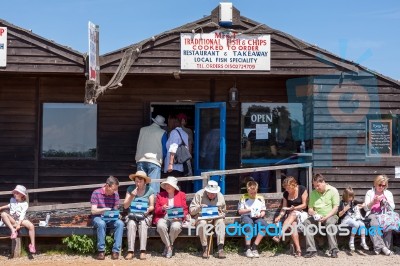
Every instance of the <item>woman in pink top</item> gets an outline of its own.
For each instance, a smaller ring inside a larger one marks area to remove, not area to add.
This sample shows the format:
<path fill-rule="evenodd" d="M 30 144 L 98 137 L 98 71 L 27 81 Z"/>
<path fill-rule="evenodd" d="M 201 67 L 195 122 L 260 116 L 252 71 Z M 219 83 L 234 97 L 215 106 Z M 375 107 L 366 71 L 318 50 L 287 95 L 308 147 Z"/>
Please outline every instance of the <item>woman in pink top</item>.
<path fill-rule="evenodd" d="M 393 195 L 388 189 L 387 191 L 388 183 L 388 179 L 386 175 L 377 175 L 374 180 L 374 186 L 371 190 L 367 191 L 365 198 L 365 207 L 368 216 L 371 220 L 370 224 L 374 229 L 379 227 L 378 217 L 382 212 L 382 207 L 387 205 L 394 209 L 395 207 Z M 373 243 L 374 250 L 377 255 L 382 252 L 386 255 L 389 256 L 394 253 L 390 250 L 392 241 L 392 231 L 390 230 L 381 234 L 382 230 L 377 230 L 375 234 L 370 234 L 371 239 Z"/>

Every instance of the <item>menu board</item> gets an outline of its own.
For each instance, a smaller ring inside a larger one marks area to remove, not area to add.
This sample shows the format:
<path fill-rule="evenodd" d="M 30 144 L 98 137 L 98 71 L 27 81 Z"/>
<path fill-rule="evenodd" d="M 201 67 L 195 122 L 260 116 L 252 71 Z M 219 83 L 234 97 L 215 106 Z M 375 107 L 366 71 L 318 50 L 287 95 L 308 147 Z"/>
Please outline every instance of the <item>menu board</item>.
<path fill-rule="evenodd" d="M 379 119 L 377 120 L 369 120 L 369 156 L 392 156 L 392 120 L 388 119 L 384 120 Z"/>

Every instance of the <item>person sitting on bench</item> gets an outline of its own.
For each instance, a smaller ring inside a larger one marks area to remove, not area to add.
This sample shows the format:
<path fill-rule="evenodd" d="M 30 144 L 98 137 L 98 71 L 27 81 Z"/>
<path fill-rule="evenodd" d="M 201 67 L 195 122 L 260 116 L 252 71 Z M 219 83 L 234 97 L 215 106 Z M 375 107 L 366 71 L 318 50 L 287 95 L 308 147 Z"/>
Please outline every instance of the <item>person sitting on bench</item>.
<path fill-rule="evenodd" d="M 200 241 L 203 248 L 203 258 L 209 258 L 209 249 L 207 245 L 207 237 L 205 228 L 208 222 L 213 224 L 214 228 L 219 228 L 215 231 L 217 235 L 218 249 L 218 258 L 226 258 L 226 256 L 223 249 L 225 237 L 225 221 L 226 205 L 224 197 L 220 191 L 220 187 L 216 181 L 210 180 L 205 188 L 198 191 L 195 195 L 189 207 L 190 213 L 194 218 L 198 218 L 196 224 L 199 228 L 198 232 L 199 232 Z M 215 215 L 211 214 L 211 216 L 207 217 L 199 217 L 199 215 L 202 211 L 203 208 L 211 207 L 211 206 L 215 207 L 216 211 Z"/>
<path fill-rule="evenodd" d="M 112 254 L 111 258 L 114 260 L 118 260 L 121 247 L 124 224 L 120 219 L 103 219 L 102 216 L 107 211 L 118 210 L 120 198 L 118 192 L 119 181 L 115 176 L 108 177 L 104 186 L 98 189 L 94 190 L 91 196 L 91 205 L 92 221 L 93 225 L 97 231 L 97 247 L 98 253 L 96 259 L 101 260 L 105 260 L 105 247 L 106 227 L 109 226 L 115 228 L 114 235 L 114 243 L 112 249 Z"/>
<path fill-rule="evenodd" d="M 338 219 L 337 213 L 340 200 L 340 196 L 336 188 L 327 184 L 322 174 L 316 174 L 312 180 L 315 189 L 311 192 L 308 207 L 308 212 L 311 217 L 305 220 L 304 226 L 307 231 L 315 225 L 320 226 L 322 224 L 327 227 L 326 234 L 329 245 L 329 249 L 332 258 L 338 258 L 338 249 L 336 235 L 333 233 L 334 229 L 328 230 L 337 223 Z M 306 242 L 307 252 L 304 257 L 309 258 L 316 256 L 317 252 L 314 238 L 314 234 L 306 233 Z"/>

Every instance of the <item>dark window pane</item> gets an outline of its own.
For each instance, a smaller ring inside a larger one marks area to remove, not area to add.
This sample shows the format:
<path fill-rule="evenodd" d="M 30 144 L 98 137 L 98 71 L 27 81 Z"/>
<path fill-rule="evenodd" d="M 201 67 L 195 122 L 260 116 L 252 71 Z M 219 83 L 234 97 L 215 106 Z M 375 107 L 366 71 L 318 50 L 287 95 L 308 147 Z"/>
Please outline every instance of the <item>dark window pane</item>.
<path fill-rule="evenodd" d="M 43 110 L 42 144 L 42 158 L 96 158 L 97 122 L 97 105 L 86 105 L 78 103 L 43 103 Z"/>
<path fill-rule="evenodd" d="M 291 163 L 290 159 L 295 157 L 294 154 L 300 151 L 299 146 L 306 141 L 304 124 L 303 107 L 303 103 L 242 103 L 241 117 L 242 125 L 242 165 L 248 166 Z"/>

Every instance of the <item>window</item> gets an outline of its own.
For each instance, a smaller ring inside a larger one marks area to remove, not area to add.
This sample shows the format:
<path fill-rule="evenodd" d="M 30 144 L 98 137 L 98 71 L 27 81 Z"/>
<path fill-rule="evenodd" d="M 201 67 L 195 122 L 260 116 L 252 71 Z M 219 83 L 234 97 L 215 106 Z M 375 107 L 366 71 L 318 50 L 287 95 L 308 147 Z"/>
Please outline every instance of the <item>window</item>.
<path fill-rule="evenodd" d="M 300 152 L 300 146 L 306 141 L 305 136 L 303 109 L 303 103 L 242 103 L 241 117 L 242 125 L 242 154 L 242 166 L 252 166 L 276 164 L 284 164 L 297 162 L 296 153 Z"/>
<path fill-rule="evenodd" d="M 42 146 L 42 158 L 96 158 L 97 122 L 97 105 L 87 105 L 79 103 L 43 103 Z"/>
<path fill-rule="evenodd" d="M 375 157 L 383 157 L 400 156 L 400 115 L 368 115 L 366 122 L 366 139 L 367 137 L 366 146 L 366 156 Z"/>

